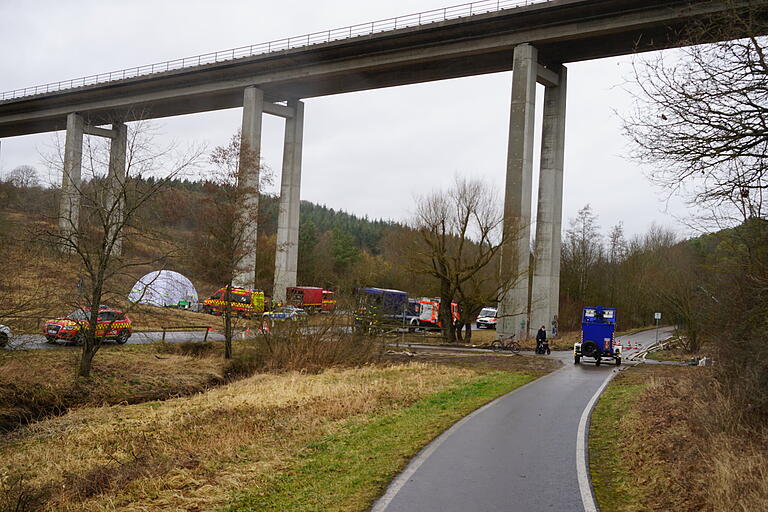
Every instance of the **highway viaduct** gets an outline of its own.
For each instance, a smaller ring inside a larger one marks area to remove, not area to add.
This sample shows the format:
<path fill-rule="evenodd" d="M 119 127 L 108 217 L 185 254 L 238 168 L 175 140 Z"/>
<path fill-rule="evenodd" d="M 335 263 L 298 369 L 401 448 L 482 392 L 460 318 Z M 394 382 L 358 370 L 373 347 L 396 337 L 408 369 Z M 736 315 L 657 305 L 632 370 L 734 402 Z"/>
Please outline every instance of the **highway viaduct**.
<path fill-rule="evenodd" d="M 242 143 L 260 156 L 262 118 L 265 113 L 286 118 L 278 227 L 274 297 L 284 300 L 285 288 L 296 284 L 304 98 L 513 70 L 504 209 L 505 228 L 517 233 L 503 248 L 502 273 L 517 279 L 500 304 L 499 334 L 525 336 L 530 326 L 551 325 L 558 312 L 567 75 L 566 63 L 674 47 L 693 21 L 714 18 L 735 5 L 730 0 L 486 0 L 473 3 L 119 71 L 0 93 L 0 138 L 66 129 L 61 208 L 62 230 L 77 221 L 83 133 L 112 138 L 110 173 L 125 173 L 125 123 L 142 118 L 159 118 L 242 106 Z M 540 173 L 532 282 L 533 297 L 529 297 L 530 242 L 536 82 L 545 86 Z M 255 248 L 236 283 L 252 287 L 255 277 Z M 736 1 L 737 6 L 767 4 L 768 0 Z M 258 183 L 258 166 L 249 170 L 250 183 Z M 255 240 L 257 229 L 247 235 Z"/>

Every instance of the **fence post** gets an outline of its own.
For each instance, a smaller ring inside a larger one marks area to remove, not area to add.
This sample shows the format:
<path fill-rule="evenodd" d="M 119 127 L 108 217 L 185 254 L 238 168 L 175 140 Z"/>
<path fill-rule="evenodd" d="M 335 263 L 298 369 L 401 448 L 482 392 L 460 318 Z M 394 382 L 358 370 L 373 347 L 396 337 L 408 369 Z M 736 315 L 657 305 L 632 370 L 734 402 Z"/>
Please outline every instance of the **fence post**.
<path fill-rule="evenodd" d="M 165 327 L 163 327 L 162 338 L 162 342 L 165 342 L 166 332 Z"/>
<path fill-rule="evenodd" d="M 208 326 L 207 328 L 206 326 L 206 331 L 205 333 L 203 342 L 206 342 L 207 340 L 210 329 L 210 326 Z"/>

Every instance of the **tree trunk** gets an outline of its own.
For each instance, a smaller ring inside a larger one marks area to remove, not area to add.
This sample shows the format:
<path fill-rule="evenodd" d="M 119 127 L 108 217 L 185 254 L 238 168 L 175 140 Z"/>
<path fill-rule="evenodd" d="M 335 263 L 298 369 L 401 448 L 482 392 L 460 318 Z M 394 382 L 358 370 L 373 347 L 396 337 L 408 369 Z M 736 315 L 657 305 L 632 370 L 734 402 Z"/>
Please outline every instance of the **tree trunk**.
<path fill-rule="evenodd" d="M 472 337 L 472 322 L 469 322 L 465 324 L 465 332 L 466 330 L 464 337 L 465 342 L 470 343 L 471 343 Z"/>
<path fill-rule="evenodd" d="M 224 313 L 225 317 L 225 329 L 224 333 L 225 337 L 225 350 L 224 355 L 225 359 L 232 359 L 232 324 L 231 319 L 232 315 L 231 308 L 231 284 L 228 284 L 226 288 Z"/>
<path fill-rule="evenodd" d="M 460 342 L 464 342 L 463 335 L 463 326 L 464 326 L 463 322 L 459 321 L 455 326 L 455 331 L 456 341 Z"/>
<path fill-rule="evenodd" d="M 453 342 L 456 340 L 455 331 L 455 327 L 452 320 L 451 309 L 451 305 L 453 298 L 451 291 L 450 283 L 446 280 L 442 280 L 441 285 L 440 305 L 438 318 L 440 323 L 441 330 L 443 338 L 446 342 Z"/>
<path fill-rule="evenodd" d="M 96 353 L 96 349 L 92 341 L 84 342 L 78 371 L 78 375 L 82 377 L 89 378 L 92 366 L 92 361 Z"/>

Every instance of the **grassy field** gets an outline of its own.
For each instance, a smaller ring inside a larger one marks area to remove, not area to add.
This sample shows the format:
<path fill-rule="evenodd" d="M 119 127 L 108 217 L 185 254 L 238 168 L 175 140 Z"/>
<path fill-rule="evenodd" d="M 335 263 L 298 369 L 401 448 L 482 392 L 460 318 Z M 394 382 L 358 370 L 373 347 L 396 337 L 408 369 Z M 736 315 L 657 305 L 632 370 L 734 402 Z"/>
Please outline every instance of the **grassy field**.
<path fill-rule="evenodd" d="M 418 449 L 456 420 L 486 402 L 542 374 L 542 368 L 513 372 L 499 369 L 512 362 L 514 368 L 525 368 L 525 356 L 486 356 L 496 364 L 485 364 L 479 359 L 459 364 L 408 363 L 347 369 L 332 369 L 313 375 L 297 372 L 255 375 L 199 394 L 160 401 L 99 407 L 79 407 L 66 414 L 40 421 L 3 436 L 0 446 L 0 502 L 0 510 L 14 510 L 20 499 L 26 503 L 19 511 L 125 510 L 136 511 L 229 509 L 234 510 L 364 510 Z"/>
<path fill-rule="evenodd" d="M 604 512 L 618 512 L 645 510 L 673 510 L 683 512 L 733 510 L 746 511 L 763 510 L 768 501 L 768 486 L 765 482 L 767 456 L 764 447 L 759 448 L 736 438 L 704 429 L 702 418 L 712 414 L 712 404 L 701 401 L 700 386 L 708 380 L 708 369 L 680 366 L 643 365 L 623 371 L 609 385 L 593 412 L 590 428 L 590 470 L 600 510 Z"/>
<path fill-rule="evenodd" d="M 235 360 L 223 361 L 221 342 L 104 346 L 96 356 L 92 379 L 75 378 L 77 348 L 0 352 L 0 418 L 6 431 L 0 441 L 0 509 L 22 512 L 49 510 L 206 510 L 214 508 L 263 508 L 265 491 L 269 507 L 308 509 L 315 495 L 343 510 L 363 510 L 416 451 L 450 424 L 483 403 L 559 366 L 556 361 L 519 355 L 461 354 L 437 350 L 387 351 L 375 340 L 343 336 L 326 340 L 305 335 L 298 339 L 272 340 L 270 349 L 263 338 L 235 341 Z"/>
<path fill-rule="evenodd" d="M 637 485 L 628 459 L 624 457 L 625 445 L 628 429 L 633 428 L 634 415 L 637 414 L 633 408 L 642 392 L 648 384 L 644 379 L 638 377 L 638 371 L 624 371 L 615 378 L 601 396 L 591 416 L 589 435 L 589 457 L 591 479 L 601 511 L 625 512 L 642 510 L 643 489 Z"/>
<path fill-rule="evenodd" d="M 96 355 L 91 379 L 79 379 L 75 375 L 79 353 L 78 349 L 19 351 L 0 351 L 0 431 L 12 429 L 20 425 L 48 416 L 62 413 L 73 407 L 110 405 L 121 403 L 135 403 L 191 394 L 224 383 L 225 362 L 219 357 L 192 357 L 181 354 L 170 354 L 159 344 L 144 345 L 105 346 Z"/>

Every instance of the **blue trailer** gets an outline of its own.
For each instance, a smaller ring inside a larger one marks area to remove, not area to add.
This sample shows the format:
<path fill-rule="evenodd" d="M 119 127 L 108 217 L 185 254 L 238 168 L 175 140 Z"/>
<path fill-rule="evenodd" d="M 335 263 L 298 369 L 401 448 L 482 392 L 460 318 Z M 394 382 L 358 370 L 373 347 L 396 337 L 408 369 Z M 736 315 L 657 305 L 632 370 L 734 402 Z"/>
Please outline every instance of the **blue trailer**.
<path fill-rule="evenodd" d="M 582 317 L 582 327 L 581 340 L 574 345 L 574 364 L 579 364 L 582 357 L 594 358 L 596 366 L 600 366 L 602 360 L 613 359 L 617 367 L 621 364 L 621 345 L 614 345 L 614 337 L 616 322 L 616 309 L 600 306 L 594 307 L 584 307 Z"/>

